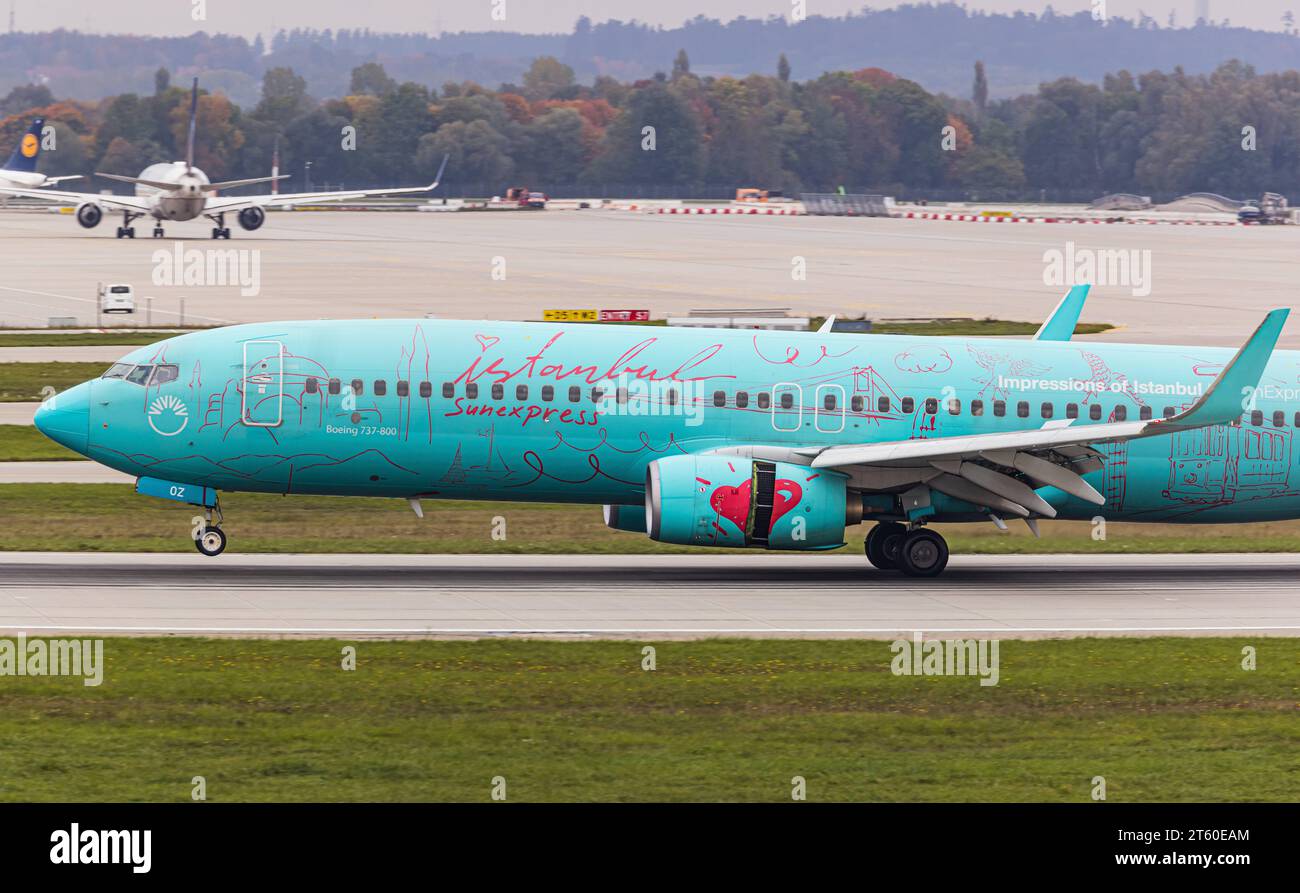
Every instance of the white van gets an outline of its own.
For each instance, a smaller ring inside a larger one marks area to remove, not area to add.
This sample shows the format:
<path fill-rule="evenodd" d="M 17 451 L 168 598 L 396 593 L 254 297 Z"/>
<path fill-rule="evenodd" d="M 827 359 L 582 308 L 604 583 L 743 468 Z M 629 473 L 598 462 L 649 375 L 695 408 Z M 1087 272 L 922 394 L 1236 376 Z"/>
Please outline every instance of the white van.
<path fill-rule="evenodd" d="M 121 312 L 126 313 L 134 313 L 135 305 L 133 287 L 128 284 L 109 284 L 100 287 L 100 308 L 103 313 Z"/>

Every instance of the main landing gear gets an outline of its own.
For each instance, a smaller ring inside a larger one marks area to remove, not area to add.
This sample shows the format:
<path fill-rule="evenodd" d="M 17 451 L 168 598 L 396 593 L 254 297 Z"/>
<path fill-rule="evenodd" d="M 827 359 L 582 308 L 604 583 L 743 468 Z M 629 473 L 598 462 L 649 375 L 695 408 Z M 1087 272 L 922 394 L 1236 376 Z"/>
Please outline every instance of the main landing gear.
<path fill-rule="evenodd" d="M 903 524 L 895 522 L 878 523 L 868 534 L 864 543 L 866 555 L 871 564 L 882 570 L 898 570 L 907 576 L 918 577 L 936 577 L 945 569 L 949 556 L 949 550 L 944 538 L 934 531 L 917 526 L 910 529 Z"/>
<path fill-rule="evenodd" d="M 231 236 L 231 230 L 224 226 L 224 212 L 215 214 L 207 215 L 216 225 L 212 231 L 212 239 L 224 239 L 229 240 Z"/>
<path fill-rule="evenodd" d="M 117 228 L 116 235 L 118 239 L 135 237 L 135 231 L 131 224 L 133 220 L 144 215 L 139 213 L 135 213 L 128 211 L 123 211 L 123 225 Z"/>
<path fill-rule="evenodd" d="M 196 548 L 200 553 L 209 557 L 214 557 L 221 554 L 225 550 L 227 543 L 227 537 L 220 527 L 224 519 L 219 506 L 215 506 L 216 524 L 213 523 L 214 508 L 205 508 L 204 526 L 196 529 L 194 538 Z"/>

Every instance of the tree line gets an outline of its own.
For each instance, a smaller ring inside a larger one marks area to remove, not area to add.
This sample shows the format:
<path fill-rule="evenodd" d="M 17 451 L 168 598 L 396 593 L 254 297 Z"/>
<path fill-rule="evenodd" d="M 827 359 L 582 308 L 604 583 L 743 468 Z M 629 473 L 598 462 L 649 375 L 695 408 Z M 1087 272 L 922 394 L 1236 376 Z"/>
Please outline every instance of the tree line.
<path fill-rule="evenodd" d="M 428 183 L 444 155 L 450 155 L 447 180 L 454 194 L 497 194 L 513 183 L 569 195 L 654 188 L 683 195 L 753 186 L 787 191 L 878 191 L 905 197 L 1084 199 L 1119 190 L 1162 197 L 1207 190 L 1248 198 L 1267 190 L 1300 196 L 1300 71 L 1262 74 L 1236 61 L 1199 76 L 1181 71 L 1107 74 L 1099 85 L 1062 77 L 1019 97 L 991 100 L 991 75 L 980 62 L 972 68 L 967 96 L 937 94 L 879 67 L 833 72 L 798 82 L 785 55 L 774 60 L 771 74 L 725 77 L 695 74 L 687 51 L 680 49 L 667 71 L 628 83 L 606 75 L 580 84 L 572 67 L 552 55 L 534 59 L 520 80 L 491 89 L 471 81 L 449 82 L 436 89 L 394 77 L 372 61 L 353 67 L 344 96 L 318 101 L 292 67 L 266 70 L 257 104 L 242 109 L 221 92 L 201 94 L 197 162 L 214 180 L 266 176 L 278 146 L 282 171 L 297 178 L 290 188 L 302 189 L 308 161 L 313 187 Z M 150 163 L 183 158 L 189 91 L 160 67 L 151 93 L 125 93 L 91 102 L 56 98 L 45 86 L 18 86 L 0 101 L 0 140 L 11 147 L 35 115 L 45 116 L 54 127 L 55 150 L 41 156 L 49 174 L 104 172 L 135 175 Z"/>

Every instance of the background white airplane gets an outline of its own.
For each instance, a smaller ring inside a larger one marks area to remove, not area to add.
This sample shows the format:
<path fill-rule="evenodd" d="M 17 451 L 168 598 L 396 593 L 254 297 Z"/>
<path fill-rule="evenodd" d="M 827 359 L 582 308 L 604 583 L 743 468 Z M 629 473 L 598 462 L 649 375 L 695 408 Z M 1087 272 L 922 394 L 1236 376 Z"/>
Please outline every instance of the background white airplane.
<path fill-rule="evenodd" d="M 135 196 L 121 196 L 14 187 L 0 183 L 0 193 L 47 200 L 61 204 L 76 206 L 75 216 L 81 227 L 92 228 L 99 224 L 106 211 L 123 213 L 123 225 L 117 228 L 117 238 L 134 238 L 133 219 L 150 215 L 155 221 L 153 236 L 158 239 L 164 235 L 163 221 L 189 221 L 205 215 L 215 223 L 211 238 L 230 238 L 230 231 L 224 224 L 225 213 L 236 212 L 240 227 L 250 231 L 260 228 L 265 221 L 265 208 L 312 202 L 336 201 L 373 196 L 430 192 L 438 186 L 447 161 L 445 156 L 434 181 L 427 186 L 383 189 L 227 197 L 215 195 L 216 191 L 284 179 L 287 175 L 227 181 L 214 183 L 193 163 L 198 95 L 198 78 L 193 82 L 186 154 L 186 160 L 150 165 L 135 178 L 97 172 L 97 176 L 136 185 Z M 24 151 L 30 132 L 16 153 Z"/>
<path fill-rule="evenodd" d="M 24 134 L 4 165 L 0 170 L 0 187 L 12 187 L 34 189 L 67 180 L 80 179 L 80 175 L 72 175 L 56 177 L 49 177 L 35 170 L 42 147 L 43 134 L 45 122 L 43 118 L 36 118 Z"/>

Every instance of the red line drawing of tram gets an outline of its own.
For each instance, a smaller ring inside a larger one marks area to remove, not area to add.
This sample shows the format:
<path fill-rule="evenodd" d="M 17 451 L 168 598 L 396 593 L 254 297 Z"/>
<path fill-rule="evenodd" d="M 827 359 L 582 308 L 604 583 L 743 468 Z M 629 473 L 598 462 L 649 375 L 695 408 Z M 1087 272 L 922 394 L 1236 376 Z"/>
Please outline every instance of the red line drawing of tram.
<path fill-rule="evenodd" d="M 1193 504 L 1218 504 L 1274 496 L 1288 489 L 1292 462 L 1293 430 L 1265 423 L 1260 425 L 1214 426 L 1179 432 L 1171 436 L 1170 475 L 1169 486 L 1162 494 L 1167 498 Z"/>

